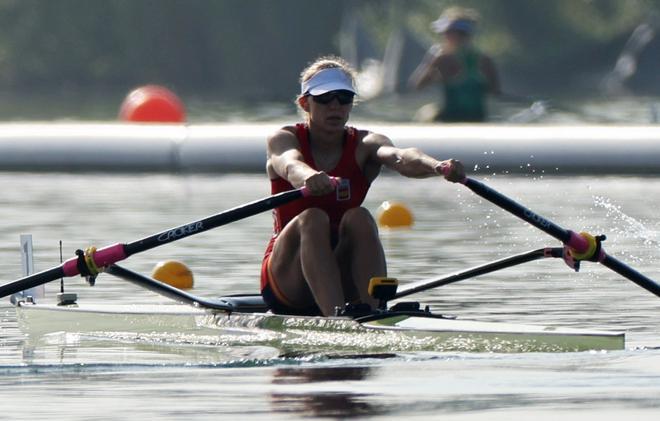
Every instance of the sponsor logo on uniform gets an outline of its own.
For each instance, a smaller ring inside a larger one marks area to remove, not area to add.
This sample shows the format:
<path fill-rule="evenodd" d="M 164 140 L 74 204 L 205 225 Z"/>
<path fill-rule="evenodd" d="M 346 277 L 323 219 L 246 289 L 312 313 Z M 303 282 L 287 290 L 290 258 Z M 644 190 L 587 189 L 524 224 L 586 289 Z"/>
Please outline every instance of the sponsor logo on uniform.
<path fill-rule="evenodd" d="M 348 179 L 340 179 L 339 183 L 337 186 L 336 193 L 337 197 L 337 201 L 346 201 L 351 199 L 351 195 L 350 180 Z"/>

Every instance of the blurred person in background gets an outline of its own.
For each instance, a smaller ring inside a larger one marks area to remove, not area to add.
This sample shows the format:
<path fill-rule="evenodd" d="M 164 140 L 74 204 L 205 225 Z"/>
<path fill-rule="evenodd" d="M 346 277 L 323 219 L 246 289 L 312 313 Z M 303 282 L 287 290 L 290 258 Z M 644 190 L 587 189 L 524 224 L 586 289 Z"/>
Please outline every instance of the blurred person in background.
<path fill-rule="evenodd" d="M 481 122 L 487 120 L 486 100 L 487 94 L 500 94 L 500 87 L 496 68 L 492 59 L 478 50 L 472 42 L 478 19 L 477 13 L 471 9 L 452 7 L 445 10 L 436 21 L 432 22 L 431 29 L 441 35 L 441 42 L 430 47 L 422 61 L 410 77 L 409 84 L 416 89 L 420 89 L 432 83 L 441 83 L 444 95 L 444 104 L 441 110 L 436 106 L 429 119 L 446 122 Z"/>

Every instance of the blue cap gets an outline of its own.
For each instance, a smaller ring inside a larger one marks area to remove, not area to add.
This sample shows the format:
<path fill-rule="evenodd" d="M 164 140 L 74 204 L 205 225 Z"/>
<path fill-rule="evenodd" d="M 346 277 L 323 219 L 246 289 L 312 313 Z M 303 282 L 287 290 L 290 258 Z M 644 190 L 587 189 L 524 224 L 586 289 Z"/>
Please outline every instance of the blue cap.
<path fill-rule="evenodd" d="M 473 33 L 475 29 L 475 21 L 468 19 L 451 19 L 443 16 L 431 23 L 431 28 L 434 32 L 439 33 L 444 33 L 453 30 L 463 32 L 467 34 Z"/>

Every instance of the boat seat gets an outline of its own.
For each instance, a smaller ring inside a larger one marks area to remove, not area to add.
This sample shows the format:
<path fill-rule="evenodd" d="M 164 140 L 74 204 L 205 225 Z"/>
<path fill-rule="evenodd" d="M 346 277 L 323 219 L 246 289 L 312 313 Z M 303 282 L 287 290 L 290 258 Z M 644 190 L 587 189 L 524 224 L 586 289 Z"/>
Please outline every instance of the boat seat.
<path fill-rule="evenodd" d="M 225 296 L 219 298 L 218 300 L 225 303 L 233 308 L 233 311 L 242 312 L 267 312 L 268 308 L 261 295 L 255 294 L 239 294 L 235 295 Z"/>

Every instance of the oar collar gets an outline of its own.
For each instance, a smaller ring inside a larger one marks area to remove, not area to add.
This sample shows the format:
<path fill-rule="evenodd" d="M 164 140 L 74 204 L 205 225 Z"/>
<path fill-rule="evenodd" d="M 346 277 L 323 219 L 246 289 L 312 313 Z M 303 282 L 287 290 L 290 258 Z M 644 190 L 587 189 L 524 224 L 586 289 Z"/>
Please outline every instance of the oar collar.
<path fill-rule="evenodd" d="M 578 234 L 569 230 L 570 238 L 564 248 L 564 259 L 568 266 L 577 271 L 579 270 L 579 263 L 584 260 L 596 262 L 601 262 L 605 259 L 606 255 L 602 247 L 602 242 L 606 239 L 605 235 L 594 236 L 586 232 L 581 232 Z"/>

